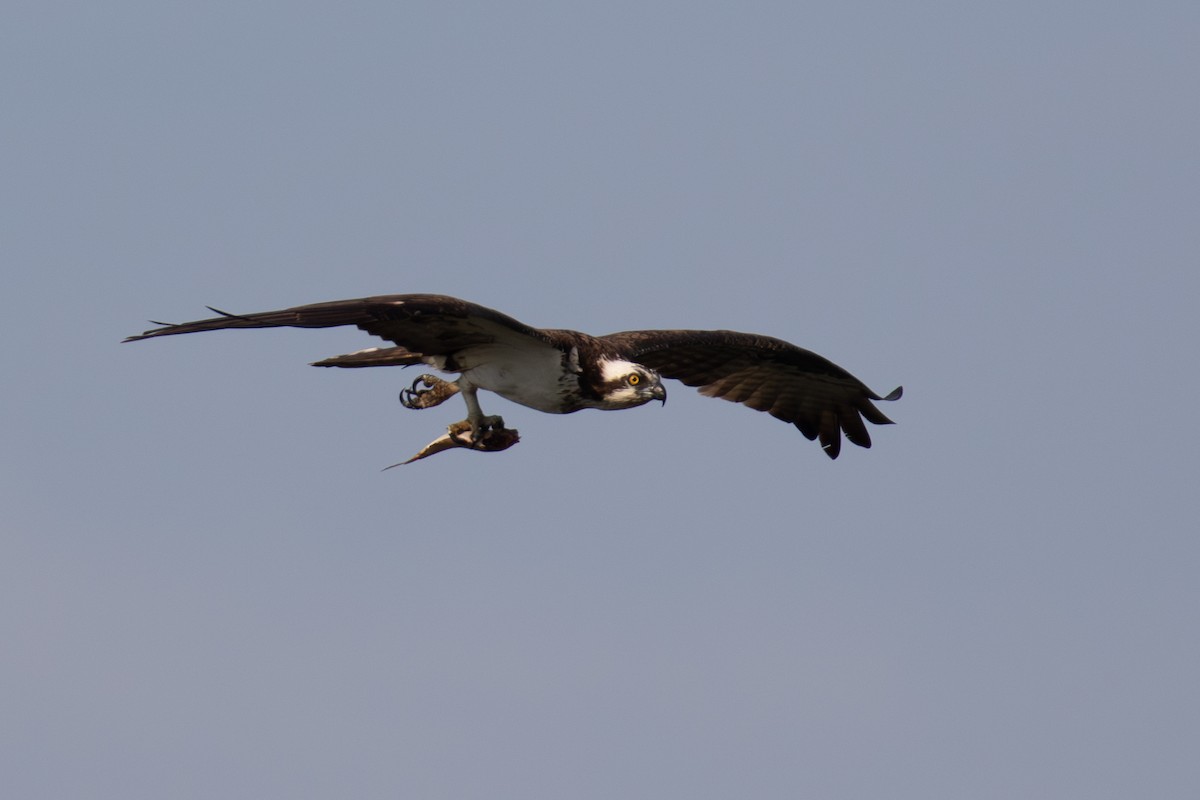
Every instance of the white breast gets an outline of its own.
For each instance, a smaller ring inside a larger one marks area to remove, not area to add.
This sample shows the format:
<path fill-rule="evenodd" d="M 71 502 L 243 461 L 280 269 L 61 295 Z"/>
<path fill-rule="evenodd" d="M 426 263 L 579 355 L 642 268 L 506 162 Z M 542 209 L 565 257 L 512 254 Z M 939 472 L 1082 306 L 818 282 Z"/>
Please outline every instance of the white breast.
<path fill-rule="evenodd" d="M 563 413 L 575 410 L 576 406 L 566 401 L 566 394 L 578 394 L 578 380 L 576 375 L 564 369 L 562 354 L 555 348 L 514 348 L 497 345 L 486 345 L 473 348 L 457 355 L 462 368 L 460 387 L 465 380 L 471 386 L 494 392 L 513 402 L 548 413 Z"/>

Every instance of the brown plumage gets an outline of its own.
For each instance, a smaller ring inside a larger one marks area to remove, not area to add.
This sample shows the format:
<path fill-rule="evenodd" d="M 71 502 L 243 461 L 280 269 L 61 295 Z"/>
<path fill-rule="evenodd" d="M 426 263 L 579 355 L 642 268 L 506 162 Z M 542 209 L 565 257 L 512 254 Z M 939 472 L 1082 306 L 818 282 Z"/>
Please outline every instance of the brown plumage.
<path fill-rule="evenodd" d="M 241 316 L 211 309 L 221 316 L 177 325 L 166 324 L 125 341 L 228 328 L 296 327 L 317 328 L 352 325 L 396 345 L 322 359 L 316 366 L 358 367 L 426 364 L 462 377 L 438 395 L 437 403 L 461 389 L 468 402 L 469 418 L 474 426 L 481 418 L 475 395 L 477 388 L 489 389 L 525 405 L 558 414 L 586 408 L 623 408 L 666 397 L 657 377 L 677 379 L 706 395 L 740 403 L 794 425 L 809 440 L 817 439 L 830 459 L 839 456 L 842 432 L 856 446 L 872 446 L 864 419 L 874 424 L 892 423 L 873 403 L 901 398 L 901 387 L 881 397 L 848 372 L 823 357 L 776 338 L 724 330 L 640 330 L 597 337 L 575 331 L 534 328 L 494 310 L 453 297 L 411 293 L 314 304 Z M 630 378 L 639 366 L 648 369 L 639 388 Z M 503 379 L 514 374 L 524 377 L 519 386 Z"/>
<path fill-rule="evenodd" d="M 830 458 L 838 457 L 841 431 L 854 444 L 867 448 L 872 445 L 863 418 L 875 424 L 893 423 L 871 402 L 900 399 L 902 386 L 882 398 L 845 370 L 821 356 L 787 342 L 765 336 L 721 330 L 647 330 L 614 334 L 604 337 L 629 358 L 652 369 L 664 377 L 676 379 L 689 386 L 698 387 L 701 394 L 739 403 L 793 424 L 809 440 L 818 439 Z"/>

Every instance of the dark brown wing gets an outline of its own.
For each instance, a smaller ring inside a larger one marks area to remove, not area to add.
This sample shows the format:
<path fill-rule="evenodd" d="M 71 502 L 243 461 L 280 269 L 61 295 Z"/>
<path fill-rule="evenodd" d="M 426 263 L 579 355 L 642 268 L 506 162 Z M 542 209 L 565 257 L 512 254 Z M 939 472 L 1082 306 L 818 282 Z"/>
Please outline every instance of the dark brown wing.
<path fill-rule="evenodd" d="M 830 459 L 839 456 L 842 432 L 852 443 L 867 448 L 872 444 L 863 419 L 879 425 L 892 423 L 871 401 L 896 400 L 903 394 L 900 387 L 882 398 L 848 372 L 815 353 L 775 338 L 731 331 L 651 330 L 623 332 L 600 337 L 618 348 L 623 356 L 687 385 L 698 387 L 701 394 L 737 402 L 793 424 L 808 440 L 818 439 Z"/>
<path fill-rule="evenodd" d="M 222 316 L 181 324 L 169 324 L 126 339 L 132 341 L 161 336 L 231 328 L 295 327 L 318 328 L 352 325 L 394 343 L 399 347 L 335 357 L 317 363 L 326 366 L 376 366 L 419 363 L 422 356 L 451 356 L 473 346 L 501 341 L 521 346 L 554 344 L 545 333 L 494 310 L 453 297 L 427 294 L 381 296 L 307 305 L 276 311 L 238 315 L 211 309 Z"/>

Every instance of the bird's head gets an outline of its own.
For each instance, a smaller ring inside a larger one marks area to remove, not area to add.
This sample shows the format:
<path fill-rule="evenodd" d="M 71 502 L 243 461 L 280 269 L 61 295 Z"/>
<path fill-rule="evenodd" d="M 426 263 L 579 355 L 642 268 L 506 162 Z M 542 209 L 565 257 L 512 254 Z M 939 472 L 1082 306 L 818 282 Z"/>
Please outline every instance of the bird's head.
<path fill-rule="evenodd" d="M 657 372 L 643 366 L 626 360 L 605 360 L 600 361 L 601 373 L 601 380 L 598 387 L 603 409 L 620 409 L 638 406 L 653 400 L 658 400 L 665 405 L 666 391 Z"/>

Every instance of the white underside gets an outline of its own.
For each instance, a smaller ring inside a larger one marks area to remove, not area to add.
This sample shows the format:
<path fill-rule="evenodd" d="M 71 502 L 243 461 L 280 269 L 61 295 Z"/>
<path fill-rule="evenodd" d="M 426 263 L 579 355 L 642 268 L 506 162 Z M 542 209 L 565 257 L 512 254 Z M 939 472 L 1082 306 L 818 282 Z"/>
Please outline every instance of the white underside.
<path fill-rule="evenodd" d="M 553 348 L 508 348 L 501 345 L 483 345 L 457 354 L 456 359 L 462 368 L 458 384 L 461 389 L 477 388 L 493 392 L 513 402 L 547 413 L 564 413 L 575 410 L 576 406 L 566 406 L 564 398 L 569 394 L 578 392 L 578 376 L 564 370 L 562 353 Z"/>

